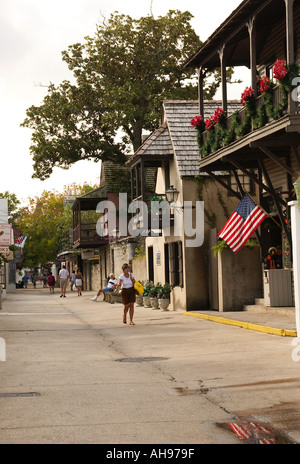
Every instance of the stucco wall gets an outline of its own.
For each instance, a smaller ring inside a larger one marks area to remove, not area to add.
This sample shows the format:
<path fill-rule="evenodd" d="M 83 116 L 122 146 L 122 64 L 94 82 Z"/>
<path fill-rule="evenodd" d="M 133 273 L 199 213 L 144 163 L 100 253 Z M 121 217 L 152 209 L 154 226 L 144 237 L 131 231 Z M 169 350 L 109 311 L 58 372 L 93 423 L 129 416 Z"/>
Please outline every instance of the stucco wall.
<path fill-rule="evenodd" d="M 227 311 L 242 310 L 244 305 L 250 304 L 254 304 L 256 298 L 262 298 L 262 271 L 260 253 L 260 248 L 249 248 L 245 247 L 235 254 L 229 249 L 225 249 L 223 252 L 218 254 L 218 270 L 219 292 L 219 311 Z"/>

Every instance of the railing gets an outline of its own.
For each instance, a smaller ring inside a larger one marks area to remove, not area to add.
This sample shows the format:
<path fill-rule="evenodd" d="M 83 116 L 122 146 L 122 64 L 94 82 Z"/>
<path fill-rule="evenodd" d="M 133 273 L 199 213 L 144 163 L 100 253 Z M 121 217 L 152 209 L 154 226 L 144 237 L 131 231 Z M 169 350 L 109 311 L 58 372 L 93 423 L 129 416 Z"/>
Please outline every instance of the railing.
<path fill-rule="evenodd" d="M 244 122 L 246 117 L 246 107 L 244 107 L 232 114 L 226 118 L 225 127 L 226 131 L 230 131 L 232 127 L 232 122 L 234 117 L 238 116 L 241 126 Z M 279 108 L 283 95 L 282 95 L 280 86 L 276 86 L 273 90 L 271 103 L 274 108 Z M 255 99 L 255 109 L 256 113 L 259 108 L 263 105 L 265 100 L 262 95 L 261 95 Z M 204 131 L 202 135 L 203 145 L 207 141 L 208 131 Z M 296 109 L 296 115 L 299 111 L 299 104 L 296 104 L 296 108 L 298 108 L 298 112 Z M 253 123 L 251 129 L 251 130 L 255 130 L 254 129 Z M 270 117 L 268 121 L 271 121 Z M 285 114 L 287 111 L 285 109 Z"/>
<path fill-rule="evenodd" d="M 73 230 L 73 240 L 75 246 L 80 246 L 84 245 L 89 246 L 96 245 L 100 245 L 108 243 L 108 237 L 102 237 L 98 235 L 96 228 L 96 223 L 92 223 L 84 224 L 80 223 Z"/>

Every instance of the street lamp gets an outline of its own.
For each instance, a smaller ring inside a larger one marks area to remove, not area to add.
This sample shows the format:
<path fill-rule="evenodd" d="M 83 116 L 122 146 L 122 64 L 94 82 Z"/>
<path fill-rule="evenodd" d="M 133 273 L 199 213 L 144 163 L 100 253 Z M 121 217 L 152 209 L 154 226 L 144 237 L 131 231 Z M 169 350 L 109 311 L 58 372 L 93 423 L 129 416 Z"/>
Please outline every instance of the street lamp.
<path fill-rule="evenodd" d="M 179 193 L 173 185 L 171 185 L 165 192 L 167 200 L 170 203 L 171 207 L 177 200 Z"/>

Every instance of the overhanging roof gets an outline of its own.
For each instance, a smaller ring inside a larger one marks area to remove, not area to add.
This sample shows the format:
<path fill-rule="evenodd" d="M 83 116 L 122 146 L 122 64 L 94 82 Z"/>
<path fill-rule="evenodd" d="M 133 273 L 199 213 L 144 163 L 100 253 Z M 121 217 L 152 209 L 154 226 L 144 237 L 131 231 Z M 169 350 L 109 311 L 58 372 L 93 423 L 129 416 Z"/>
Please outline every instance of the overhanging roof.
<path fill-rule="evenodd" d="M 254 15 L 256 16 L 257 44 L 257 48 L 260 48 L 273 25 L 280 20 L 285 19 L 285 4 L 283 0 L 244 0 L 218 28 L 214 32 L 196 52 L 185 63 L 185 67 L 198 67 L 203 66 L 209 70 L 219 67 L 220 63 L 218 51 L 223 44 L 226 44 L 226 66 L 249 66 L 250 47 L 249 42 L 249 34 L 247 24 Z"/>

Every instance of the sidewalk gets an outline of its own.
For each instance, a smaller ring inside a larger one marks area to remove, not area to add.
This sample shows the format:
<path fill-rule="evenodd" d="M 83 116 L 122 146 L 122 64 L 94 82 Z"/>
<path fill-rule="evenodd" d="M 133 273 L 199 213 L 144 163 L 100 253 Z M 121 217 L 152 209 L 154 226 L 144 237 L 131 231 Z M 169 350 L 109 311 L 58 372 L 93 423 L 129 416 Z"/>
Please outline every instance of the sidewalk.
<path fill-rule="evenodd" d="M 182 313 L 185 315 L 203 319 L 218 323 L 236 326 L 246 329 L 258 331 L 281 336 L 297 337 L 295 314 L 295 308 L 288 308 L 288 311 L 282 312 L 270 308 L 270 310 L 262 313 L 258 312 L 244 311 L 220 312 L 216 311 L 189 311 Z"/>

